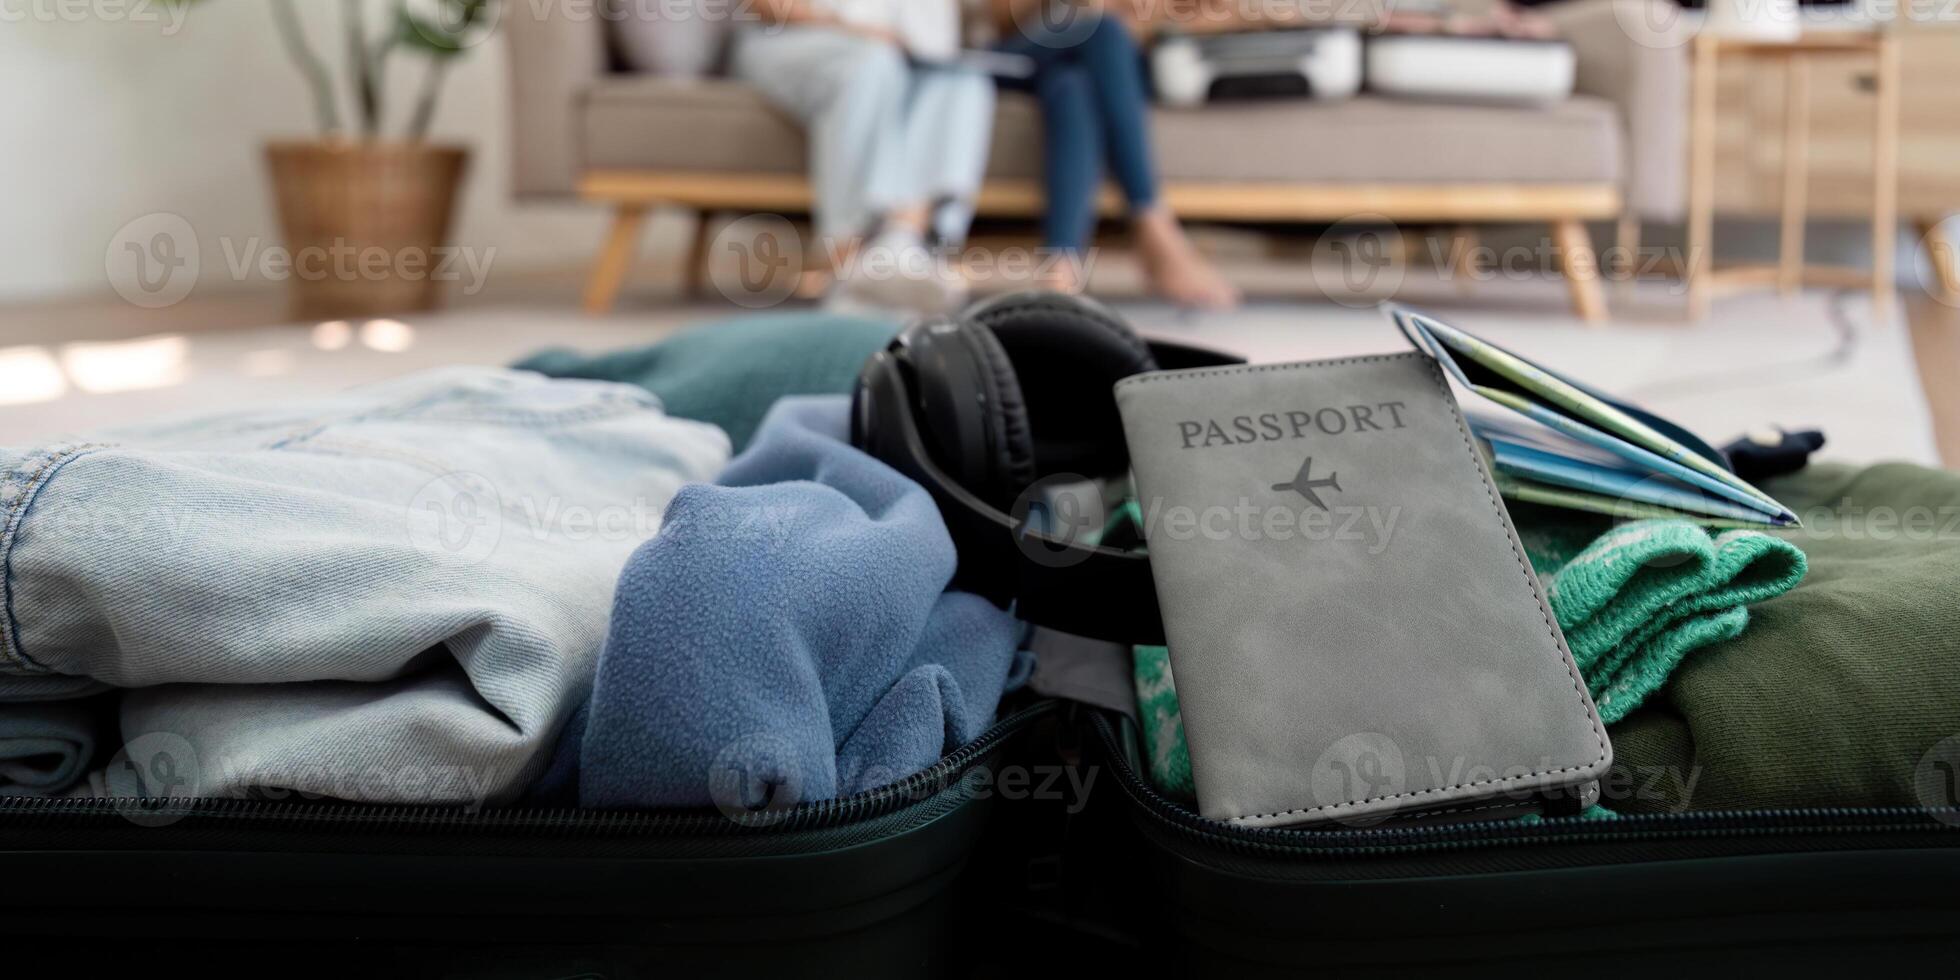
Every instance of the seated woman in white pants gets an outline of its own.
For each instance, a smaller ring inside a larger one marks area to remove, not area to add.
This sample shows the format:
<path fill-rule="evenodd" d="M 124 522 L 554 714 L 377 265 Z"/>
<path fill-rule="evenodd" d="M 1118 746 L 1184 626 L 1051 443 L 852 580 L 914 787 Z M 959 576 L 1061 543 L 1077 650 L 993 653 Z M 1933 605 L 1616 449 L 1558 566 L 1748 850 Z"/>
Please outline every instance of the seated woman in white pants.
<path fill-rule="evenodd" d="M 931 311 L 952 307 L 963 297 L 963 281 L 929 254 L 928 246 L 962 243 L 972 216 L 972 202 L 985 172 L 993 110 L 994 84 L 987 75 L 958 67 L 920 66 L 909 55 L 951 55 L 958 50 L 959 0 L 765 0 L 758 6 L 775 22 L 746 30 L 735 42 L 733 73 L 755 86 L 775 105 L 802 121 L 808 129 L 816 229 L 831 256 L 852 256 L 841 263 L 837 293 L 844 301 Z"/>

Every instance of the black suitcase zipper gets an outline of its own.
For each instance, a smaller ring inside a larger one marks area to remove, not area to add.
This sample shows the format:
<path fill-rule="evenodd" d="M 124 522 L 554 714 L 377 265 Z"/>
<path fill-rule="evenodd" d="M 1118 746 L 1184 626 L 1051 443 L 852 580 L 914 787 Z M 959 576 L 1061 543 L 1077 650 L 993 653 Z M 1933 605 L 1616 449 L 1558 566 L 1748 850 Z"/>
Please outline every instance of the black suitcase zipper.
<path fill-rule="evenodd" d="M 667 837 L 714 837 L 818 831 L 848 826 L 899 812 L 953 788 L 965 774 L 988 759 L 1019 731 L 1055 710 L 1060 702 L 1041 700 L 1008 714 L 969 742 L 926 769 L 891 784 L 846 797 L 745 814 L 727 814 L 719 810 L 619 810 L 452 807 L 219 798 L 144 799 L 0 797 L 0 831 L 17 821 L 59 825 L 183 820 L 240 822 L 300 828 L 310 824 L 343 832 L 353 829 L 387 832 L 414 831 L 536 836 Z"/>
<path fill-rule="evenodd" d="M 1881 807 L 1711 811 L 1623 815 L 1611 821 L 1563 817 L 1525 823 L 1514 819 L 1379 828 L 1306 830 L 1244 827 L 1204 817 L 1160 793 L 1131 766 L 1120 735 L 1103 712 L 1092 710 L 1090 722 L 1121 788 L 1154 826 L 1199 847 L 1276 859 L 1323 859 L 1439 855 L 1489 848 L 1568 844 L 1663 844 L 1676 842 L 1855 837 L 1859 846 L 1960 846 L 1960 808 Z"/>

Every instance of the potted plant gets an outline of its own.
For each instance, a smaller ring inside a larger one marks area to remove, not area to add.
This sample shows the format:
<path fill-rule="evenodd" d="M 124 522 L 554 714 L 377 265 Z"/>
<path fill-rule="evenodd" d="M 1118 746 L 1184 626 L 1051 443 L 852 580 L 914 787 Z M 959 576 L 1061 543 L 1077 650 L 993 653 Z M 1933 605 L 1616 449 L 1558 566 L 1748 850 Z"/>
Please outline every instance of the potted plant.
<path fill-rule="evenodd" d="M 306 319 L 337 319 L 433 308 L 441 302 L 443 281 L 435 274 L 451 228 L 455 201 L 467 168 L 469 149 L 462 145 L 430 142 L 430 129 L 450 64 L 482 38 L 493 22 L 492 0 L 387 0 L 385 19 L 371 23 L 369 0 L 340 0 L 344 63 L 341 80 L 349 111 L 343 112 L 332 70 L 310 41 L 292 0 L 269 0 L 269 10 L 284 50 L 308 85 L 317 126 L 315 138 L 270 140 L 264 148 L 284 241 L 293 262 L 289 280 L 294 316 Z M 389 62 L 396 53 L 421 54 L 428 64 L 405 127 L 396 136 L 384 132 Z"/>

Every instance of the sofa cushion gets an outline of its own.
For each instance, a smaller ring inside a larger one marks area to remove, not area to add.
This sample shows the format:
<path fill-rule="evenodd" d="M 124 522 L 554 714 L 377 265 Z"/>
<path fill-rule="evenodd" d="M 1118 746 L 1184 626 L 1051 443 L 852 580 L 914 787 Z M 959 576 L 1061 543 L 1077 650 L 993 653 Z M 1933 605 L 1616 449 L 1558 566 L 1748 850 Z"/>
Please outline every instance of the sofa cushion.
<path fill-rule="evenodd" d="M 1610 182 L 1619 179 L 1621 154 L 1617 111 L 1611 103 L 1594 97 L 1576 97 L 1542 106 L 1424 102 L 1365 96 L 1343 101 L 1262 101 L 1154 111 L 1154 142 L 1162 175 L 1169 180 L 1348 182 Z"/>
<path fill-rule="evenodd" d="M 1415 102 L 1366 96 L 1344 101 L 1275 100 L 1153 110 L 1153 137 L 1161 176 L 1169 181 L 1282 182 L 1616 182 L 1620 176 L 1621 147 L 1616 109 L 1606 100 L 1582 96 L 1539 107 Z M 803 131 L 793 120 L 773 110 L 748 85 L 725 79 L 680 80 L 614 75 L 588 88 L 580 106 L 584 164 L 591 169 L 651 169 L 796 174 L 806 169 Z M 1040 123 L 1036 101 L 1022 93 L 1001 94 L 989 167 L 990 177 L 1033 179 L 1040 173 Z"/>

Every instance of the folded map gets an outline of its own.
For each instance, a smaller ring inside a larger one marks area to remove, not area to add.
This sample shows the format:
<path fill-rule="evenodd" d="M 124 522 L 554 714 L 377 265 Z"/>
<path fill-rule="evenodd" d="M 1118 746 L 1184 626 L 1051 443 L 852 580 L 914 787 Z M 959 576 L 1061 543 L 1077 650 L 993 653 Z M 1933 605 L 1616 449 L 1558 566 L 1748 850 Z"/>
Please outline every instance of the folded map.
<path fill-rule="evenodd" d="M 1713 526 L 1797 526 L 1796 514 L 1735 475 L 1721 453 L 1686 429 L 1421 312 L 1386 302 L 1382 309 L 1416 348 L 1436 359 L 1455 384 L 1512 414 L 1466 413 L 1496 476 L 1500 492 L 1508 499 L 1628 517 L 1677 516 Z"/>

